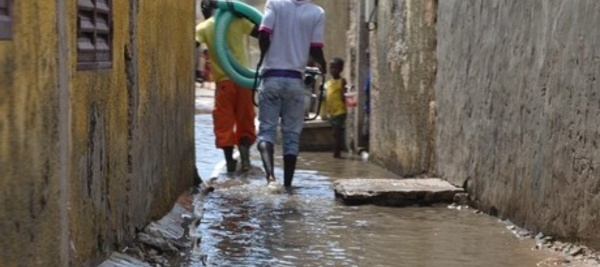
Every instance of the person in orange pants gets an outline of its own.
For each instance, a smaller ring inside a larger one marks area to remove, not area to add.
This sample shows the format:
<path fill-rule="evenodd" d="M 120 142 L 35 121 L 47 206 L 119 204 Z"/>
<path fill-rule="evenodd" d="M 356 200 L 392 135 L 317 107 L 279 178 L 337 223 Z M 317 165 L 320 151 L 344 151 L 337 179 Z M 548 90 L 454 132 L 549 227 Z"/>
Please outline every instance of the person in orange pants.
<path fill-rule="evenodd" d="M 256 114 L 254 109 L 251 90 L 242 87 L 229 80 L 223 80 L 216 83 L 215 104 L 213 115 L 214 131 L 216 139 L 216 146 L 223 149 L 228 163 L 227 168 L 229 173 L 235 171 L 235 166 L 236 162 L 232 159 L 233 146 L 238 145 L 242 162 L 241 171 L 246 171 L 250 169 L 249 153 L 249 149 L 256 139 L 256 130 L 254 120 Z"/>
<path fill-rule="evenodd" d="M 224 73 L 216 55 L 214 35 L 215 29 L 215 20 L 212 16 L 215 8 L 206 0 L 202 2 L 202 12 L 206 20 L 196 25 L 196 42 L 207 44 L 211 75 L 216 84 L 215 103 L 213 114 L 214 131 L 216 140 L 216 147 L 222 149 L 227 163 L 227 172 L 231 173 L 237 170 L 237 161 L 233 159 L 233 150 L 236 145 L 240 151 L 241 165 L 241 171 L 246 171 L 250 169 L 250 148 L 256 140 L 256 130 L 254 122 L 255 113 L 252 90 L 237 85 Z M 245 40 L 247 35 L 257 36 L 257 27 L 249 21 L 242 18 L 235 18 L 229 26 L 227 34 L 227 41 L 230 49 L 234 56 L 241 64 L 248 66 Z"/>

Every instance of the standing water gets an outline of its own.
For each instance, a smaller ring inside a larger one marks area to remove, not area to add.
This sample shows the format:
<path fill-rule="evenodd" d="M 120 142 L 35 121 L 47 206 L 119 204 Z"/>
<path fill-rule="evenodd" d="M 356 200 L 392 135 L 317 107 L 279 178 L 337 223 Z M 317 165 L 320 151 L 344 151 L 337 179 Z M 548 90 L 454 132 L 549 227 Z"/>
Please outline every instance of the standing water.
<path fill-rule="evenodd" d="M 432 207 L 410 208 L 396 208 L 372 206 L 346 206 L 335 199 L 331 185 L 336 179 L 357 178 L 388 178 L 397 176 L 364 161 L 350 159 L 336 160 L 328 153 L 301 153 L 299 160 L 293 188 L 276 194 L 267 191 L 264 176 L 260 171 L 261 161 L 253 148 L 253 165 L 258 167 L 247 174 L 227 175 L 221 171 L 214 183 L 216 190 L 204 199 L 204 216 L 198 230 L 202 237 L 198 252 L 187 259 L 186 266 L 524 266 L 534 266 L 550 255 L 542 252 L 530 250 L 534 245 L 531 240 L 518 240 L 495 218 L 471 212 Z M 200 111 L 196 117 L 196 141 L 197 165 L 202 178 L 208 178 L 223 157 L 221 151 L 214 148 L 214 137 L 212 131 L 212 115 Z M 281 184 L 282 171 L 279 165 L 276 174 Z M 282 159 L 278 157 L 275 164 L 281 163 Z"/>

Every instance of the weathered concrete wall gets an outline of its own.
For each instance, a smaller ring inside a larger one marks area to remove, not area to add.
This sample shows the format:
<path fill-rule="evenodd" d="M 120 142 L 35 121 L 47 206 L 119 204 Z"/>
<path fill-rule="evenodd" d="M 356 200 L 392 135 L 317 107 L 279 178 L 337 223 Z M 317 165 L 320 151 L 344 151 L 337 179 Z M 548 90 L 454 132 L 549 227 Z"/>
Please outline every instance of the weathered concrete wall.
<path fill-rule="evenodd" d="M 156 192 L 164 196 L 169 202 L 158 201 L 162 205 L 154 205 L 150 216 L 159 216 L 169 209 L 183 189 L 187 188 L 192 180 L 195 163 L 194 156 L 195 151 L 194 134 L 194 80 L 193 75 L 194 25 L 193 4 L 188 1 L 177 2 L 165 0 L 151 2 L 139 0 L 139 14 L 137 18 L 137 65 L 139 72 L 139 94 L 131 93 L 129 97 L 137 105 L 131 105 L 134 119 L 132 123 L 135 127 L 133 142 L 134 159 L 138 159 L 133 164 L 134 175 L 143 177 L 154 176 Z M 153 146 L 148 142 L 157 142 Z M 154 134 L 155 129 L 162 129 Z M 163 170 L 158 174 L 156 170 Z"/>
<path fill-rule="evenodd" d="M 149 219 L 157 218 L 169 209 L 181 192 L 191 185 L 194 167 L 193 106 L 193 28 L 195 21 L 194 1 L 148 0 L 113 1 L 114 13 L 113 68 L 105 71 L 75 71 L 71 86 L 72 134 L 74 142 L 72 146 L 72 200 L 81 202 L 71 213 L 72 227 L 72 237 L 77 245 L 76 262 L 82 262 L 96 255 L 107 254 L 119 244 L 133 236 L 135 229 L 143 227 Z M 77 56 L 71 53 L 73 65 Z M 76 25 L 74 16 L 70 26 Z M 97 223 L 89 224 L 90 218 Z M 73 42 L 76 35 L 71 35 Z M 74 33 L 74 28 L 68 32 Z"/>
<path fill-rule="evenodd" d="M 93 265 L 99 255 L 105 255 L 118 246 L 118 242 L 131 235 L 131 226 L 140 225 L 136 220 L 146 219 L 140 215 L 132 221 L 130 213 L 124 212 L 128 207 L 124 200 L 129 197 L 130 205 L 137 206 L 137 210 L 148 210 L 143 206 L 151 202 L 141 199 L 137 200 L 128 195 L 132 181 L 127 175 L 128 140 L 127 135 L 127 97 L 124 57 L 124 51 L 127 40 L 130 7 L 128 1 L 113 1 L 113 67 L 105 70 L 77 70 L 77 49 L 70 49 L 69 59 L 71 79 L 69 83 L 70 97 L 70 132 L 71 136 L 70 151 L 70 200 L 73 205 L 69 216 L 71 237 L 74 247 L 71 252 L 71 261 L 76 265 Z M 76 43 L 77 22 L 74 15 L 68 18 L 68 36 L 72 45 Z M 75 13 L 77 1 L 68 1 L 68 9 Z"/>
<path fill-rule="evenodd" d="M 348 79 L 353 86 L 349 89 L 355 93 L 357 105 L 355 108 L 350 108 L 347 122 L 346 135 L 348 146 L 355 151 L 359 151 L 364 149 L 368 150 L 368 130 L 364 130 L 368 122 L 364 119 L 369 116 L 365 108 L 368 100 L 368 96 L 365 90 L 365 86 L 370 68 L 369 52 L 370 24 L 366 22 L 372 13 L 366 10 L 367 6 L 365 1 L 350 1 L 350 20 L 347 38 L 348 42 L 347 52 L 348 66 L 346 72 Z"/>
<path fill-rule="evenodd" d="M 13 1 L 13 40 L 0 40 L 0 234 L 0 266 L 60 266 L 59 237 L 59 183 L 57 135 L 58 119 L 57 79 L 55 74 L 57 70 L 56 54 L 57 48 L 56 25 L 54 13 L 55 1 Z"/>
<path fill-rule="evenodd" d="M 350 1 L 346 0 L 315 0 L 314 2 L 323 8 L 326 13 L 326 29 L 324 54 L 327 60 L 331 59 L 333 57 L 340 57 L 348 61 L 346 58 L 347 40 L 346 36 L 349 24 L 349 11 Z"/>
<path fill-rule="evenodd" d="M 433 149 L 433 113 L 431 107 L 433 107 L 434 92 L 433 88 L 436 69 L 435 50 L 436 12 L 437 0 L 395 0 L 393 1 L 379 1 L 377 12 L 377 28 L 371 32 L 370 51 L 372 73 L 370 137 L 370 147 L 373 160 L 404 176 L 414 176 L 430 172 L 434 166 Z"/>
<path fill-rule="evenodd" d="M 592 0 L 570 1 L 478 1 L 447 0 L 439 2 L 438 45 L 437 51 L 439 68 L 435 89 L 438 109 L 436 137 L 438 170 L 441 176 L 457 184 L 469 179 L 469 189 L 481 206 L 530 229 L 561 237 L 579 239 L 600 249 L 600 180 L 598 176 L 600 157 L 598 146 L 600 139 L 600 99 L 598 78 L 600 71 L 599 33 L 596 26 L 600 24 L 600 2 Z"/>
<path fill-rule="evenodd" d="M 113 1 L 113 62 L 111 68 L 99 70 L 77 70 L 76 39 L 76 0 L 57 0 L 32 2 L 14 1 L 15 27 L 13 40 L 0 41 L 0 171 L 0 233 L 0 256 L 3 266 L 96 266 L 108 253 L 134 237 L 135 229 L 144 227 L 149 220 L 157 218 L 169 210 L 179 195 L 191 185 L 194 171 L 193 102 L 193 49 L 194 1 L 142 0 Z M 66 35 L 60 39 L 57 33 Z"/>

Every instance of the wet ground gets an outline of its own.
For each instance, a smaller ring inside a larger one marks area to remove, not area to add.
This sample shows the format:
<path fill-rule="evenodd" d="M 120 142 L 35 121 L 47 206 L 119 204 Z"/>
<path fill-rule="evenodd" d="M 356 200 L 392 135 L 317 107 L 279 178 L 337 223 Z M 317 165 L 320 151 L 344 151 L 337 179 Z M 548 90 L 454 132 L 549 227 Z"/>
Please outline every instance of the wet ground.
<path fill-rule="evenodd" d="M 214 137 L 212 133 L 212 116 L 207 112 L 210 108 L 210 90 L 205 90 L 197 95 L 196 137 L 197 165 L 201 176 L 206 179 L 212 176 L 218 177 L 214 182 L 216 190 L 204 199 L 204 216 L 198 230 L 202 237 L 200 247 L 185 260 L 185 266 L 460 266 L 533 266 L 550 256 L 549 252 L 531 250 L 535 245 L 531 239 L 518 240 L 498 219 L 466 210 L 452 210 L 445 207 L 393 208 L 370 206 L 345 206 L 335 199 L 331 186 L 336 179 L 357 178 L 390 178 L 394 175 L 378 167 L 358 159 L 334 160 L 329 153 L 301 153 L 293 189 L 276 194 L 266 190 L 264 177 L 258 168 L 247 174 L 226 175 L 222 172 L 221 151 L 214 148 Z M 253 149 L 253 163 L 256 167 L 261 165 L 257 152 Z M 278 165 L 277 175 L 282 178 L 282 170 Z M 276 165 L 282 162 L 280 156 L 276 161 Z"/>

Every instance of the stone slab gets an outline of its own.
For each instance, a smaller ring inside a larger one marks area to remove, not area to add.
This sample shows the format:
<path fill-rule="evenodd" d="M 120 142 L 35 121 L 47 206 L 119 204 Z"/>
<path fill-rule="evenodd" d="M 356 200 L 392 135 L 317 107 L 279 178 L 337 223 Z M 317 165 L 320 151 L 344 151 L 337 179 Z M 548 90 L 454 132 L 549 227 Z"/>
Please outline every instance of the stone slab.
<path fill-rule="evenodd" d="M 334 181 L 333 186 L 336 197 L 340 198 L 344 203 L 353 205 L 360 204 L 372 204 L 394 206 L 425 205 L 430 205 L 438 203 L 452 203 L 455 194 L 464 192 L 463 188 L 458 188 L 443 180 L 436 178 L 426 178 L 424 179 L 349 179 Z"/>

